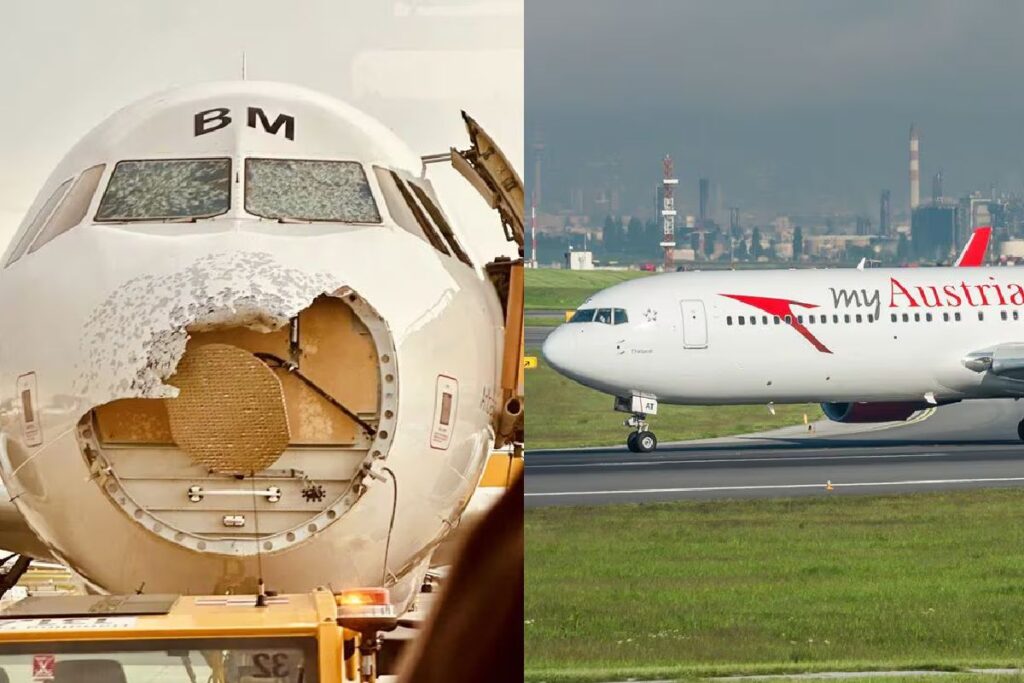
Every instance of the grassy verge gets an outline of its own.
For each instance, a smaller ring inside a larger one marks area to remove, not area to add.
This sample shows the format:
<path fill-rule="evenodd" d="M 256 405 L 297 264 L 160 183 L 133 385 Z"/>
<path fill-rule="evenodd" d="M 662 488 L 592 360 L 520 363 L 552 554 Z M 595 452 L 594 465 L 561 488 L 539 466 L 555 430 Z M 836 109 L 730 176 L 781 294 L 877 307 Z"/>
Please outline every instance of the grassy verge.
<path fill-rule="evenodd" d="M 1024 490 L 977 490 L 897 496 L 839 497 L 532 509 L 526 511 L 526 680 L 551 682 L 683 677 L 735 673 L 777 673 L 803 671 L 1020 666 L 1024 661 L 1024 548 Z"/>
<path fill-rule="evenodd" d="M 525 308 L 530 309 L 574 309 L 590 295 L 602 289 L 624 281 L 650 275 L 651 273 L 636 271 L 604 271 L 600 270 L 578 271 L 547 269 L 526 269 L 525 274 Z"/>
<path fill-rule="evenodd" d="M 622 423 L 627 415 L 612 411 L 613 397 L 582 386 L 562 376 L 547 366 L 538 350 L 529 350 L 528 355 L 538 356 L 540 367 L 526 371 L 526 393 L 528 400 L 526 424 L 528 448 L 616 445 L 624 444 L 627 432 Z M 651 418 L 652 428 L 662 441 L 687 440 L 756 432 L 802 423 L 805 414 L 813 421 L 822 415 L 818 405 L 776 405 L 776 414 L 772 416 L 764 405 L 748 406 L 660 406 L 658 415 Z"/>
<path fill-rule="evenodd" d="M 526 326 L 531 327 L 556 327 L 565 322 L 564 317 L 546 316 L 531 316 L 526 319 Z"/>

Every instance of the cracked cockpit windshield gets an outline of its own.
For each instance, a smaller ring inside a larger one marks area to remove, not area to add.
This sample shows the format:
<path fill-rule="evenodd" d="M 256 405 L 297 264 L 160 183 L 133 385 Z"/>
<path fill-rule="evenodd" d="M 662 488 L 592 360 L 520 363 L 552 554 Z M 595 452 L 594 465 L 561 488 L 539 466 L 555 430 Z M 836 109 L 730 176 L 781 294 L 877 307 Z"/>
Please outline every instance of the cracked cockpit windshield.
<path fill-rule="evenodd" d="M 276 159 L 247 159 L 246 164 L 246 183 L 245 208 L 247 212 L 265 218 L 277 219 L 283 222 L 292 221 L 358 223 L 381 223 L 381 217 L 364 170 L 360 163 L 351 161 L 315 161 Z"/>
<path fill-rule="evenodd" d="M 121 161 L 116 165 L 95 217 L 98 222 L 194 220 L 225 214 L 230 207 L 231 160 L 226 158 L 188 159 Z"/>

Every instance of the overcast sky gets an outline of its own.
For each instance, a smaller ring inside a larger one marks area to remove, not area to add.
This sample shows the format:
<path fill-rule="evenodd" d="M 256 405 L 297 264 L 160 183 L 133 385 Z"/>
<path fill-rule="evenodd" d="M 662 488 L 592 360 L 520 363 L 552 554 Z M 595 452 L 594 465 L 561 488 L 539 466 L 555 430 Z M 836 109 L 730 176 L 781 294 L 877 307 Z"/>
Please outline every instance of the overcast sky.
<path fill-rule="evenodd" d="M 908 203 L 907 138 L 911 121 L 921 130 L 922 197 L 930 197 L 932 173 L 944 169 L 946 195 L 997 184 L 1007 191 L 1024 192 L 1024 89 L 1019 86 L 1024 56 L 1024 2 L 990 0 L 526 0 L 527 142 L 540 130 L 549 155 L 548 196 L 565 194 L 579 166 L 597 155 L 617 155 L 623 162 L 630 201 L 653 207 L 652 193 L 665 152 L 674 155 L 688 211 L 693 212 L 698 176 L 709 175 L 721 188 L 724 206 L 773 208 L 782 213 L 828 206 L 877 216 L 879 190 L 891 187 L 896 210 Z"/>
<path fill-rule="evenodd" d="M 378 117 L 422 154 L 437 153 L 468 142 L 459 111 L 465 108 L 499 141 L 517 167 L 522 168 L 523 18 L 522 0 L 307 0 L 288 2 L 269 0 L 36 0 L 6 3 L 0 35 L 0 153 L 0 241 L 5 243 L 46 177 L 75 141 L 109 114 L 139 98 L 176 85 L 239 78 L 244 50 L 250 79 L 283 81 L 311 87 L 344 99 Z M 477 197 L 464 194 L 452 212 L 464 220 L 491 214 Z"/>

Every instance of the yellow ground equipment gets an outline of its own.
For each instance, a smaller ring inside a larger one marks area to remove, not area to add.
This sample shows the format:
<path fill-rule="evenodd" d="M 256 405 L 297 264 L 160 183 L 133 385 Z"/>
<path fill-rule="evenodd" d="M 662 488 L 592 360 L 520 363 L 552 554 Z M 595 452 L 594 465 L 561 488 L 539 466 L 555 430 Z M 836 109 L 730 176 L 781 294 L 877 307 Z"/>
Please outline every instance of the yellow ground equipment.
<path fill-rule="evenodd" d="M 257 606 L 256 595 L 189 596 L 163 595 L 28 597 L 0 612 L 0 680 L 55 683 L 93 681 L 132 683 L 138 681 L 197 683 L 339 683 L 375 681 L 379 634 L 398 625 L 386 589 L 359 589 L 335 595 L 328 591 L 265 597 L 265 606 Z"/>

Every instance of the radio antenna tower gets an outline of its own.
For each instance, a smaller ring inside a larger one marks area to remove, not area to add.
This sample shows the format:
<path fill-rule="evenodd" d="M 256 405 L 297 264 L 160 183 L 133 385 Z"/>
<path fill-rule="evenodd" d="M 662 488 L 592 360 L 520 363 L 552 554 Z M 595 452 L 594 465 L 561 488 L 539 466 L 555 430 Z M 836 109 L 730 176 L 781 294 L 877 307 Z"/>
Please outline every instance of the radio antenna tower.
<path fill-rule="evenodd" d="M 536 229 L 536 190 L 531 194 L 532 198 L 531 213 L 531 252 L 530 267 L 535 269 L 538 268 L 537 246 Z"/>
<path fill-rule="evenodd" d="M 675 220 L 676 212 L 674 204 L 674 188 L 678 183 L 678 179 L 674 177 L 674 165 L 670 156 L 666 155 L 663 161 L 663 206 L 661 212 L 663 220 L 663 236 L 660 245 L 664 250 L 664 271 L 671 271 L 674 267 L 674 258 L 673 251 L 676 245 L 675 240 Z"/>
<path fill-rule="evenodd" d="M 538 267 L 536 232 L 536 213 L 538 204 L 542 202 L 541 189 L 541 181 L 542 159 L 545 147 L 540 130 L 536 130 L 532 145 L 534 156 L 534 170 L 533 185 L 531 195 L 531 254 L 530 265 L 533 269 Z"/>

